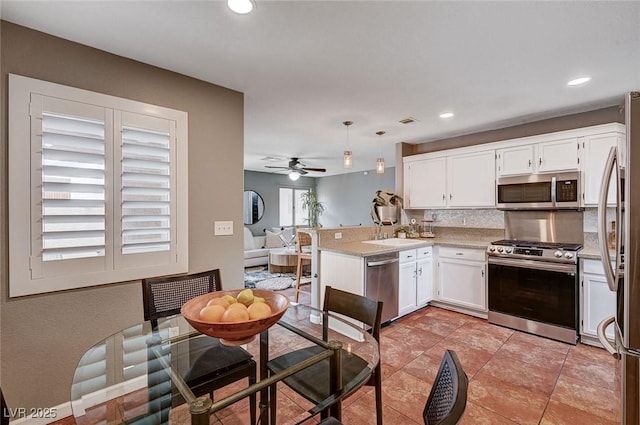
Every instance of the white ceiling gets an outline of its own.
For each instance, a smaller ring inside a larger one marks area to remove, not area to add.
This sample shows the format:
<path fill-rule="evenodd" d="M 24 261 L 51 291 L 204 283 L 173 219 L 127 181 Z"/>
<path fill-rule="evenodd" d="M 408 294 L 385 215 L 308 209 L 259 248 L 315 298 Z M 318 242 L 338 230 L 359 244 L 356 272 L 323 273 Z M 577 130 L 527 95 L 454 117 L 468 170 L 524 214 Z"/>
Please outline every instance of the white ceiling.
<path fill-rule="evenodd" d="M 626 91 L 640 89 L 640 2 L 559 2 L 295 1 L 256 0 L 256 9 L 250 15 L 237 15 L 227 9 L 225 1 L 2 1 L 2 19 L 243 92 L 245 96 L 245 169 L 265 171 L 264 164 L 285 165 L 287 157 L 300 157 L 309 167 L 327 167 L 326 175 L 343 174 L 342 159 L 347 133 L 341 122 L 352 119 L 349 144 L 354 156 L 354 171 L 373 169 L 381 144 L 387 164 L 394 164 L 395 142 L 417 143 L 618 104 Z M 567 87 L 567 81 L 583 74 L 593 78 L 583 87 Z M 455 111 L 455 117 L 444 121 L 438 115 L 444 111 Z M 284 158 L 280 163 L 268 163 L 260 159 L 269 156 Z M 419 122 L 403 126 L 398 121 L 411 116 Z M 374 134 L 381 129 L 387 132 L 382 138 Z"/>

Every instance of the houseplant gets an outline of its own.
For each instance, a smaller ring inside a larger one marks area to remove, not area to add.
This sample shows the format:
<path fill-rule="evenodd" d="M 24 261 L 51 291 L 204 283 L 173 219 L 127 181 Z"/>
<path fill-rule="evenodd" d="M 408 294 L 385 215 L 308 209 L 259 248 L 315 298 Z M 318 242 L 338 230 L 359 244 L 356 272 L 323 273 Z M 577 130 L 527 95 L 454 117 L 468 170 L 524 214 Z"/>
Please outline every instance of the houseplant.
<path fill-rule="evenodd" d="M 402 208 L 402 197 L 387 189 L 383 190 L 378 190 L 372 202 L 371 212 L 371 216 L 375 224 L 385 223 L 390 224 L 397 222 L 398 212 L 398 208 Z"/>
<path fill-rule="evenodd" d="M 302 208 L 308 212 L 308 217 L 306 220 L 310 227 L 318 227 L 319 223 L 318 221 L 319 217 L 324 211 L 324 204 L 318 201 L 316 194 L 311 190 L 306 192 L 301 195 L 302 203 Z"/>

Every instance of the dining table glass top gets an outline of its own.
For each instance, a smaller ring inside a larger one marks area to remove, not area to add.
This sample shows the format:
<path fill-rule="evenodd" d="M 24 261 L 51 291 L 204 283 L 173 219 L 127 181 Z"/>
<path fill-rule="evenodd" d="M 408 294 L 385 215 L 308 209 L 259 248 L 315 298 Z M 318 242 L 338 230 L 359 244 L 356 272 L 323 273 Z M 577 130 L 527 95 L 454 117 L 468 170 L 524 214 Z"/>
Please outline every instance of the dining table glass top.
<path fill-rule="evenodd" d="M 192 419 L 184 400 L 189 400 L 180 384 L 169 378 L 169 368 L 181 376 L 188 372 L 189 360 L 183 355 L 191 346 L 211 337 L 202 334 L 193 329 L 180 314 L 156 321 L 149 321 L 136 324 L 107 337 L 87 350 L 80 360 L 74 374 L 71 392 L 72 411 L 77 424 L 162 423 L 168 417 L 170 423 L 191 423 Z M 377 341 L 359 325 L 332 314 L 327 315 L 309 306 L 292 304 L 280 321 L 242 347 L 252 355 L 258 366 L 257 383 L 250 387 L 247 378 L 235 383 L 220 399 L 217 394 L 210 412 L 222 423 L 239 423 L 239 417 L 234 414 L 221 415 L 217 414 L 242 391 L 257 391 L 259 398 L 259 415 L 262 424 L 268 424 L 268 414 L 264 411 L 270 408 L 267 388 L 268 380 L 267 361 L 308 346 L 328 347 L 323 341 L 337 342 L 344 355 L 356 357 L 362 370 L 355 374 L 351 373 L 351 382 L 343 382 L 343 389 L 332 396 L 334 400 L 339 400 L 364 384 L 379 361 L 379 351 Z M 322 321 L 328 318 L 329 332 L 324 339 Z M 247 406 L 245 414 L 241 414 L 240 423 L 250 423 Z M 309 407 L 309 417 L 317 412 L 317 408 L 326 407 L 322 405 Z M 164 408 L 164 416 L 158 413 Z"/>

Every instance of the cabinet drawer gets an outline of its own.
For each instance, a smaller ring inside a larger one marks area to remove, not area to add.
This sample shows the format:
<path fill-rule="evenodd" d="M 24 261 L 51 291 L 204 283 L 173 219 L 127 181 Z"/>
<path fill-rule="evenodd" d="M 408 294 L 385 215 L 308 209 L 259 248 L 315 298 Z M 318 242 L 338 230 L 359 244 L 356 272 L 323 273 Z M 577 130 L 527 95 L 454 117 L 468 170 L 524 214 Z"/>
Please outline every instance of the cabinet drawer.
<path fill-rule="evenodd" d="M 432 257 L 433 247 L 431 246 L 427 246 L 427 247 L 416 248 L 417 254 L 417 258 L 419 259 Z"/>
<path fill-rule="evenodd" d="M 442 257 L 447 258 L 462 259 L 472 261 L 478 261 L 485 262 L 485 251 L 478 249 L 459 248 L 447 247 L 440 247 L 439 250 L 439 256 Z"/>
<path fill-rule="evenodd" d="M 417 257 L 417 253 L 415 248 L 410 250 L 399 251 L 399 259 L 400 263 L 407 262 L 415 261 Z"/>

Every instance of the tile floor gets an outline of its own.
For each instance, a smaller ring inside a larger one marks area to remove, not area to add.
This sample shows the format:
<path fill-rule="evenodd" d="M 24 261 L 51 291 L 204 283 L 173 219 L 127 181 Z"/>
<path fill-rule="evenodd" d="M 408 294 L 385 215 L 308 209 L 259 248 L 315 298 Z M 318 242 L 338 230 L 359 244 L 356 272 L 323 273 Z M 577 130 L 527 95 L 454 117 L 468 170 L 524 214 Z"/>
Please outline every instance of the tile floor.
<path fill-rule="evenodd" d="M 494 425 L 521 424 L 564 425 L 612 425 L 620 423 L 619 398 L 619 377 L 615 360 L 602 349 L 580 344 L 573 346 L 489 324 L 484 320 L 434 307 L 427 307 L 398 320 L 381 331 L 381 351 L 383 378 L 383 416 L 385 425 L 407 425 L 422 424 L 422 412 L 445 349 L 455 350 L 469 378 L 468 401 L 461 425 L 480 424 Z M 375 424 L 375 400 L 372 387 L 364 387 L 343 403 L 343 423 L 351 425 Z M 309 403 L 282 384 L 278 386 L 278 424 L 294 424 L 304 420 Z M 214 425 L 222 418 L 224 424 L 248 424 L 248 403 L 243 401 L 219 412 L 210 419 Z M 171 412 L 174 423 L 188 423 L 188 412 L 182 407 Z M 308 302 L 308 295 L 301 293 L 301 302 Z M 313 418 L 303 423 L 312 424 L 318 421 Z M 292 298 L 293 288 L 284 292 Z M 223 389 L 216 397 L 225 395 Z M 67 418 L 65 424 L 74 423 Z"/>

